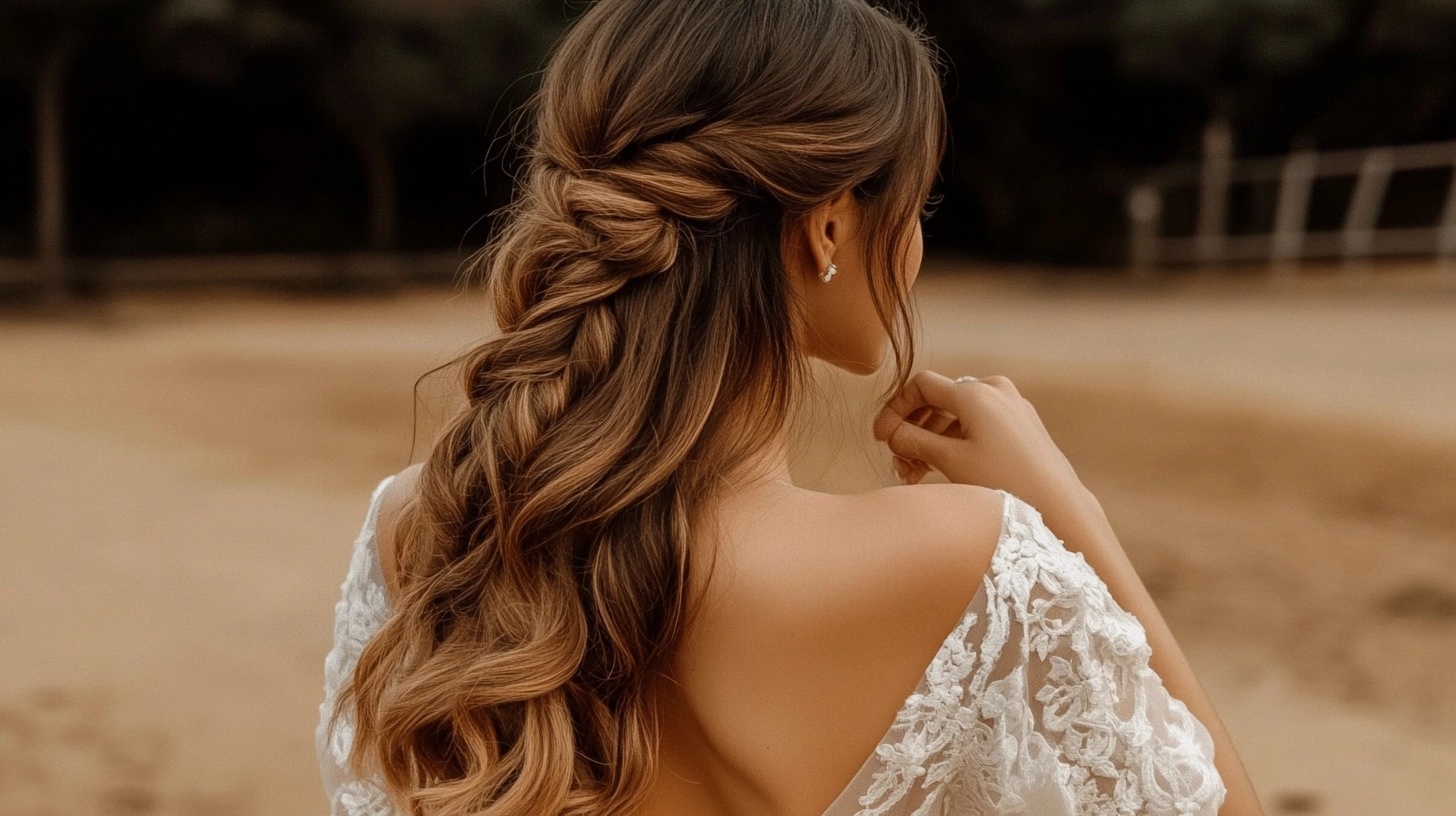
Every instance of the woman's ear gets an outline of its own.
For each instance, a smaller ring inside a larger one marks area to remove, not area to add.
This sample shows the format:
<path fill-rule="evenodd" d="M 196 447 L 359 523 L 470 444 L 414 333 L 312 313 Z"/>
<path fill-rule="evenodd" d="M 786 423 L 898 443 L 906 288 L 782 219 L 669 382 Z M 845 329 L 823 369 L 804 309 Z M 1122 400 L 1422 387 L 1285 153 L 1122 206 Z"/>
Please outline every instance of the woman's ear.
<path fill-rule="evenodd" d="M 834 199 L 819 206 L 808 212 L 800 222 L 800 237 L 810 257 L 811 266 L 817 276 L 821 274 L 835 261 L 835 251 L 846 241 L 852 218 L 855 201 L 852 191 L 846 190 Z"/>

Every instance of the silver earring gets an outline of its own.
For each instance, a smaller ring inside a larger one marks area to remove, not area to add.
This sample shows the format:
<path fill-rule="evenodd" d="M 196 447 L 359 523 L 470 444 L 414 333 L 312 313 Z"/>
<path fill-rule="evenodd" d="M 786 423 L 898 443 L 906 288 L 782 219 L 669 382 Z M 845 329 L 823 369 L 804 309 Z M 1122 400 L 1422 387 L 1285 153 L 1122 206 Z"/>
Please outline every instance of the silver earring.
<path fill-rule="evenodd" d="M 837 272 L 837 266 L 831 262 L 823 273 L 821 273 L 820 278 L 823 282 L 827 283 L 831 281 L 834 276 Z"/>

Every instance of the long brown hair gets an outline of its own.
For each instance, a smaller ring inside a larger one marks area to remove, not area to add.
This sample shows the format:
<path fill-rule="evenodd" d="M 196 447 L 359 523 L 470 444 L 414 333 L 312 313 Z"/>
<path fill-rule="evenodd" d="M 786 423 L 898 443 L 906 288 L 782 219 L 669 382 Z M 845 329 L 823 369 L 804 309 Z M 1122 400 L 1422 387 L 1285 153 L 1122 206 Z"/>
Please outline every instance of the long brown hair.
<path fill-rule="evenodd" d="M 397 526 L 399 593 L 392 616 L 364 650 L 337 707 L 351 707 L 357 726 L 351 761 L 357 773 L 377 773 L 404 812 L 434 816 L 627 813 L 640 804 L 655 774 L 658 726 L 652 692 L 690 621 L 691 533 L 727 474 L 770 441 L 787 422 L 806 377 L 782 252 L 787 228 L 808 211 L 851 189 L 865 206 L 872 292 L 894 352 L 899 383 L 909 375 L 912 333 L 902 268 L 943 147 L 944 117 L 934 51 L 921 33 L 864 0 L 601 0 L 577 21 L 556 49 L 533 103 L 533 134 L 515 202 L 481 256 L 500 331 L 460 358 L 467 404 L 435 442 Z"/>

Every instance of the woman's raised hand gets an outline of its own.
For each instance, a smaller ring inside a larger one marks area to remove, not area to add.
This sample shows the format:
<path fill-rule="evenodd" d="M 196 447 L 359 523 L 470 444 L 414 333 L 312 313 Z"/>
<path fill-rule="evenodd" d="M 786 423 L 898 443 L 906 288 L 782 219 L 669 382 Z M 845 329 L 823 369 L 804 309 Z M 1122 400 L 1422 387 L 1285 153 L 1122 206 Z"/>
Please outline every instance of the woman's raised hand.
<path fill-rule="evenodd" d="M 1086 491 L 1066 457 L 1054 443 L 1031 403 L 1022 397 L 1009 379 L 998 375 L 960 383 L 929 370 L 916 373 L 899 393 L 892 397 L 874 420 L 874 438 L 887 444 L 894 457 L 895 469 L 906 484 L 918 483 L 932 467 L 952 482 L 1003 489 L 1035 505 Z"/>

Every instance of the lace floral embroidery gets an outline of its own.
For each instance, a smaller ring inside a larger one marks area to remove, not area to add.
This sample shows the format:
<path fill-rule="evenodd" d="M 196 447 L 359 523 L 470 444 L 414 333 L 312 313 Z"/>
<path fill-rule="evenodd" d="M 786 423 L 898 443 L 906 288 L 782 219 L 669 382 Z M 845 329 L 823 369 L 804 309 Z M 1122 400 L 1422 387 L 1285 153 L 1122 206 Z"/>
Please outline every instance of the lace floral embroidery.
<path fill-rule="evenodd" d="M 1066 550 L 1032 507 L 1004 491 L 1003 533 L 980 591 L 899 713 L 890 732 L 850 788 L 864 784 L 858 816 L 1007 813 L 1072 814 L 1215 814 L 1226 793 L 1213 763 L 1212 738 L 1181 702 L 1170 696 L 1147 662 L 1152 652 L 1138 619 L 1120 608 L 1082 555 Z"/>
<path fill-rule="evenodd" d="M 355 542 L 347 574 L 341 588 L 341 596 L 335 607 L 334 643 L 325 660 L 324 699 L 320 707 L 320 720 L 316 734 L 316 746 L 325 788 L 329 796 L 332 816 L 395 816 L 395 812 L 381 787 L 372 780 L 354 778 L 347 769 L 355 731 L 352 717 L 347 711 L 341 714 L 332 733 L 327 733 L 326 725 L 332 713 L 339 688 L 352 671 L 365 645 L 386 621 L 389 610 L 373 540 L 380 500 L 393 476 L 379 484 L 374 492 L 363 528 Z"/>

